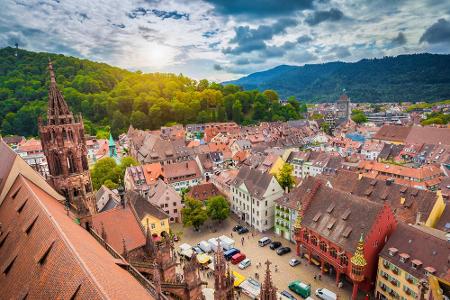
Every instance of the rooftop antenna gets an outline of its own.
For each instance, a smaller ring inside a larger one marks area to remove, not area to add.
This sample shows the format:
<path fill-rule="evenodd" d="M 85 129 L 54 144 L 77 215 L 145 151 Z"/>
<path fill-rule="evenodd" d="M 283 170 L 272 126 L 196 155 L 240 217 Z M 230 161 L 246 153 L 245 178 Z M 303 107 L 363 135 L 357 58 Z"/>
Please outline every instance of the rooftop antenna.
<path fill-rule="evenodd" d="M 19 46 L 17 42 L 15 44 L 15 56 L 18 57 L 18 46 Z"/>

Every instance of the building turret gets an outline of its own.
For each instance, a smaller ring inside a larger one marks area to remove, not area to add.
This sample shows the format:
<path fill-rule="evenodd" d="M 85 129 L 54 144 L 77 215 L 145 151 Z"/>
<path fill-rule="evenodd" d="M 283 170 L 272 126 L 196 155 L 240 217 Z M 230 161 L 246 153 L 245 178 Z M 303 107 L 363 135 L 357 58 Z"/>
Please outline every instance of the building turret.
<path fill-rule="evenodd" d="M 358 245 L 354 254 L 351 259 L 351 271 L 350 276 L 353 282 L 352 300 L 357 300 L 358 286 L 364 279 L 365 268 L 367 264 L 367 262 L 364 256 L 364 239 L 362 233 L 359 241 Z"/>
<path fill-rule="evenodd" d="M 115 143 L 111 133 L 110 132 L 109 141 L 109 157 L 116 158 L 117 156 L 117 152 Z"/>

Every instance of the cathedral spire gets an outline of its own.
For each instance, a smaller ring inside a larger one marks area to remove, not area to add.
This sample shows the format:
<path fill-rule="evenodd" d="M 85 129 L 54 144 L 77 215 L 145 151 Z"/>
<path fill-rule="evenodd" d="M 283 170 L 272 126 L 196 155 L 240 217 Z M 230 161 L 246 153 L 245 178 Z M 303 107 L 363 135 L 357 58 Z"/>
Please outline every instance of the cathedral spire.
<path fill-rule="evenodd" d="M 271 263 L 268 259 L 265 263 L 266 265 L 266 270 L 265 277 L 261 291 L 260 299 L 263 300 L 275 300 L 277 299 L 277 295 L 276 293 L 277 289 L 273 286 L 271 275 L 270 267 Z"/>
<path fill-rule="evenodd" d="M 74 122 L 74 119 L 62 94 L 59 90 L 56 83 L 56 79 L 52 63 L 49 59 L 48 67 L 50 78 L 50 83 L 48 97 L 48 113 L 47 111 L 48 125 L 69 124 Z"/>

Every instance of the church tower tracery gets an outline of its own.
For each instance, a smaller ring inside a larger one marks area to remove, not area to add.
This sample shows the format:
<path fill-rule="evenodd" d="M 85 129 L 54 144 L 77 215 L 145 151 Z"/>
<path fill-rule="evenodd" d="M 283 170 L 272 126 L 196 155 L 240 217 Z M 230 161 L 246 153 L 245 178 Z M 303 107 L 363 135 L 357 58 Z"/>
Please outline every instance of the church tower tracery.
<path fill-rule="evenodd" d="M 84 127 L 81 115 L 74 117 L 57 86 L 52 63 L 50 61 L 48 67 L 50 78 L 50 84 L 48 94 L 47 124 L 39 118 L 39 133 L 44 153 L 48 163 L 49 171 L 48 182 L 62 195 L 66 198 L 66 207 L 71 210 L 79 217 L 91 215 L 97 212 L 88 164 L 86 143 L 84 135 Z"/>
<path fill-rule="evenodd" d="M 234 300 L 234 279 L 232 276 L 230 269 L 225 260 L 223 253 L 222 247 L 220 244 L 220 240 L 218 240 L 217 250 L 214 255 L 214 275 L 215 279 L 214 286 L 214 300 Z"/>

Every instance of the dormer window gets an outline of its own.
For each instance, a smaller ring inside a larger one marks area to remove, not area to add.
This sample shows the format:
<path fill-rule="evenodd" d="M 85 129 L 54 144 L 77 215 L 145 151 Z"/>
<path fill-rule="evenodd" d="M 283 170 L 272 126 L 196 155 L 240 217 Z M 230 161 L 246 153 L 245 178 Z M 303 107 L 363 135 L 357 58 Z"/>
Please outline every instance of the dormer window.
<path fill-rule="evenodd" d="M 420 260 L 415 259 L 413 260 L 412 260 L 411 264 L 413 269 L 417 270 L 418 269 L 421 267 L 422 263 Z"/>
<path fill-rule="evenodd" d="M 392 258 L 394 256 L 398 253 L 398 249 L 394 248 L 389 248 L 388 250 L 389 254 Z"/>
<path fill-rule="evenodd" d="M 430 275 L 435 274 L 436 270 L 432 267 L 428 266 L 429 267 L 424 268 L 426 272 L 426 275 Z"/>
<path fill-rule="evenodd" d="M 405 253 L 401 253 L 400 256 L 400 260 L 402 263 L 406 263 L 410 256 L 409 255 Z"/>

